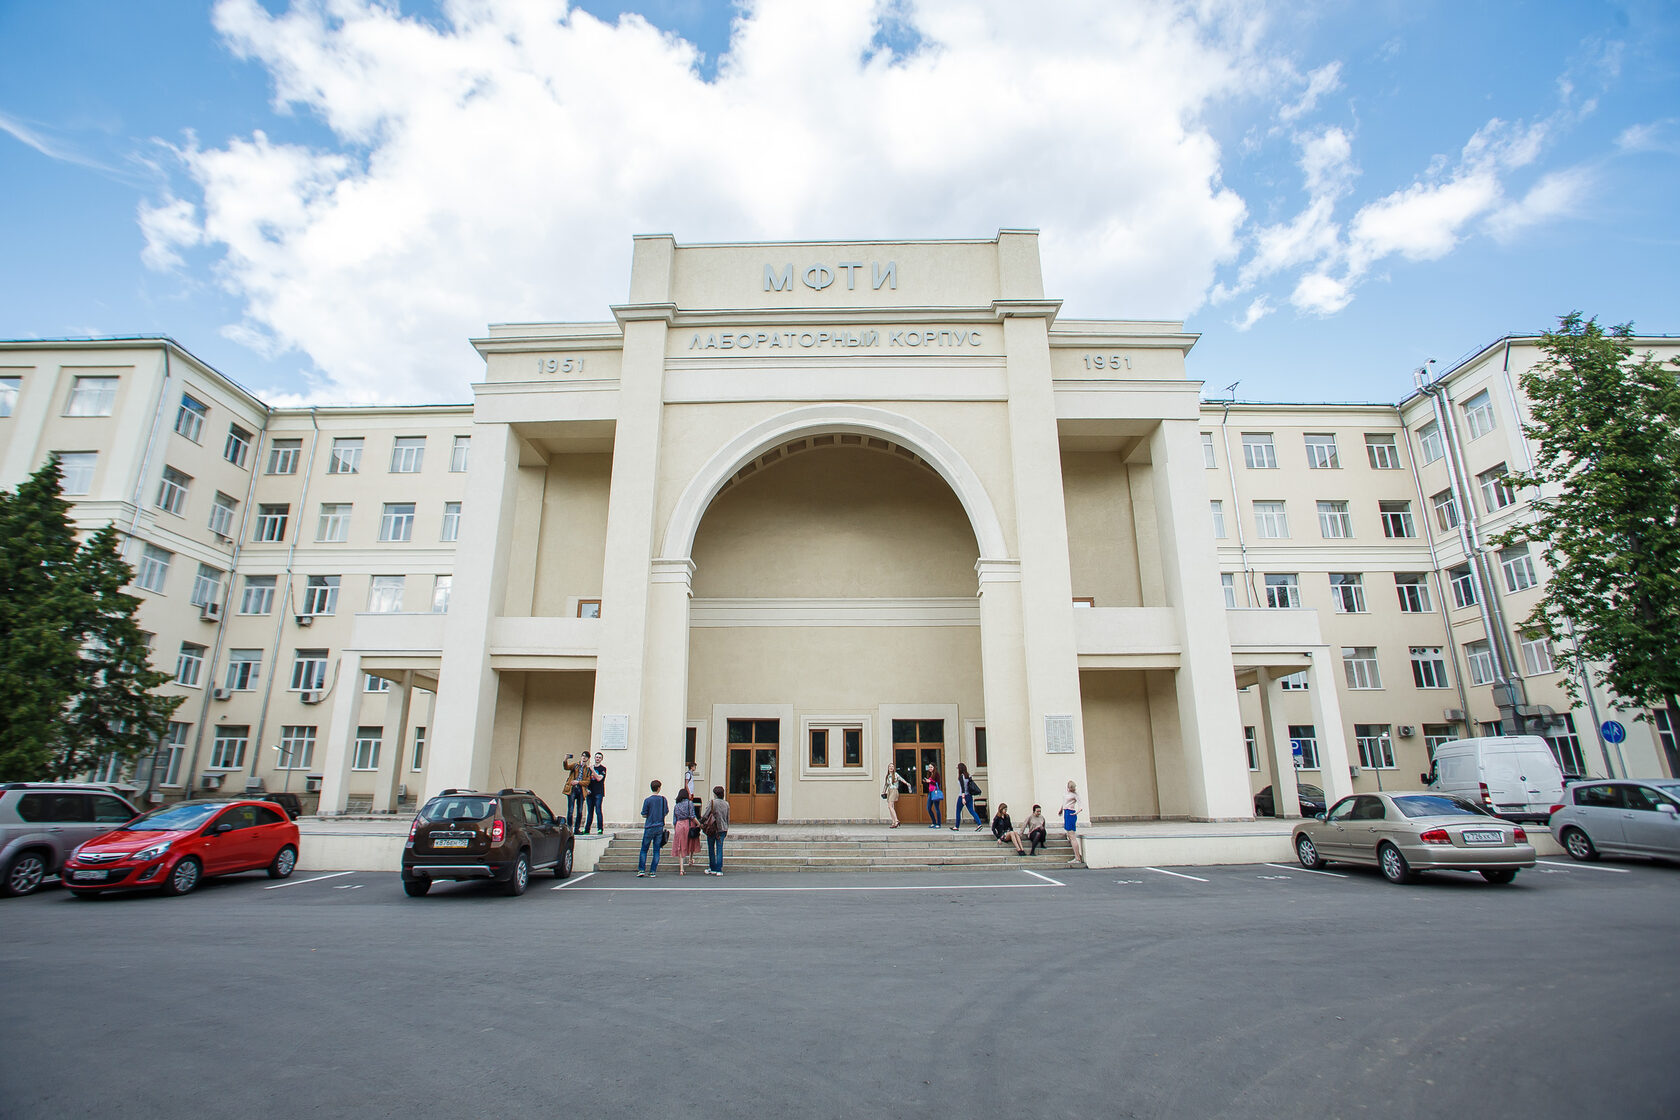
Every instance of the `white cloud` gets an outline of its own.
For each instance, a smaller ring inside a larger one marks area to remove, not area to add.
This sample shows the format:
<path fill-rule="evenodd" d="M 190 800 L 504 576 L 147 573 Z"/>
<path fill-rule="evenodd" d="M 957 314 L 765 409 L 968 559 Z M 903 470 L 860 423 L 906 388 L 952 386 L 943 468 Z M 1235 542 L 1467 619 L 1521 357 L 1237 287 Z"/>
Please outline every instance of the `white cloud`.
<path fill-rule="evenodd" d="M 1588 167 L 1574 167 L 1543 175 L 1521 200 L 1505 204 L 1488 217 L 1487 224 L 1490 234 L 1504 242 L 1534 225 L 1577 213 L 1594 184 L 1595 176 Z"/>
<path fill-rule="evenodd" d="M 1245 314 L 1238 320 L 1234 320 L 1231 325 L 1239 332 L 1245 332 L 1252 328 L 1257 322 L 1271 312 L 1272 307 L 1268 297 L 1262 295 L 1251 302 L 1246 310 Z"/>
<path fill-rule="evenodd" d="M 1278 115 L 1283 122 L 1290 123 L 1313 110 L 1324 95 L 1341 88 L 1340 74 L 1341 62 L 1331 62 L 1308 73 L 1308 85 L 1298 100 L 1280 109 Z"/>
<path fill-rule="evenodd" d="M 1068 312 L 1179 317 L 1200 304 L 1220 264 L 1236 259 L 1246 205 L 1220 181 L 1220 149 L 1201 120 L 1213 103 L 1266 88 L 1285 67 L 1258 55 L 1259 19 L 1244 4 L 1120 5 L 1094 0 L 1035 7 L 1008 0 L 933 0 L 891 8 L 891 18 L 909 20 L 925 47 L 905 56 L 871 49 L 886 8 L 872 0 L 754 0 L 743 5 L 714 81 L 700 78 L 695 48 L 631 14 L 610 25 L 553 0 L 446 0 L 436 25 L 404 18 L 374 0 L 301 3 L 274 16 L 255 0 L 220 0 L 213 18 L 231 49 L 272 74 L 277 108 L 321 119 L 338 142 L 319 149 L 276 143 L 261 134 L 177 150 L 196 191 L 197 217 L 172 198 L 146 210 L 148 263 L 166 268 L 199 238 L 216 255 L 220 279 L 245 307 L 232 335 L 267 351 L 302 350 L 323 374 L 318 391 L 339 400 L 461 399 L 480 367 L 465 342 L 489 321 L 600 316 L 625 293 L 631 234 L 669 230 L 681 241 L 878 236 L 971 236 L 1022 223 L 1042 227 L 1046 271 L 1071 298 Z M 1301 106 L 1337 85 L 1335 66 L 1312 72 Z"/>
<path fill-rule="evenodd" d="M 1674 118 L 1667 118 L 1627 127 L 1616 138 L 1615 143 L 1618 150 L 1625 153 L 1648 152 L 1680 152 L 1680 142 L 1674 137 L 1674 129 L 1677 122 Z"/>
<path fill-rule="evenodd" d="M 170 198 L 157 205 L 140 204 L 137 217 L 146 242 L 141 255 L 144 265 L 155 270 L 165 271 L 183 266 L 184 261 L 177 250 L 199 244 L 203 238 L 195 207 L 186 200 Z"/>
<path fill-rule="evenodd" d="M 1334 278 L 1322 272 L 1315 272 L 1301 278 L 1291 294 L 1291 303 L 1300 310 L 1323 315 L 1333 314 L 1345 308 L 1352 298 L 1350 286 L 1346 282 Z"/>

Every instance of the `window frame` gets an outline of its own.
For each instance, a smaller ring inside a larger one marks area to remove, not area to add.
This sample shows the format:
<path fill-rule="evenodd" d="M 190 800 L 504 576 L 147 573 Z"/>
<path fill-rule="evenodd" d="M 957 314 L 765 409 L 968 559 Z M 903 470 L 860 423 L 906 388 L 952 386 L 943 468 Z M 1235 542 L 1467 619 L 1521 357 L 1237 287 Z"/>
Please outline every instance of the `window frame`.
<path fill-rule="evenodd" d="M 1369 466 L 1374 470 L 1400 470 L 1401 466 L 1398 450 L 1398 443 L 1393 433 L 1365 433 L 1365 440 Z"/>
<path fill-rule="evenodd" d="M 1250 470 L 1269 469 L 1277 469 L 1278 465 L 1275 442 L 1271 432 L 1245 432 L 1241 434 L 1245 466 Z"/>
<path fill-rule="evenodd" d="M 1430 690 L 1451 688 L 1451 684 L 1442 647 L 1410 646 L 1409 654 L 1416 688 Z"/>
<path fill-rule="evenodd" d="M 1464 401 L 1462 405 L 1470 441 L 1472 442 L 1493 431 L 1498 427 L 1496 414 L 1489 390 L 1483 389 Z"/>
<path fill-rule="evenodd" d="M 416 513 L 416 502 L 387 502 L 382 504 L 382 511 L 379 538 L 380 543 L 408 543 L 412 541 L 414 524 Z"/>
<path fill-rule="evenodd" d="M 328 475 L 351 475 L 360 473 L 360 465 L 365 448 L 365 437 L 334 437 L 330 450 L 327 471 Z"/>
<path fill-rule="evenodd" d="M 316 543 L 347 543 L 349 539 L 350 523 L 355 503 L 345 502 L 324 502 L 320 504 L 318 516 Z"/>
<path fill-rule="evenodd" d="M 60 452 L 54 452 L 58 457 L 61 476 L 61 494 L 67 497 L 85 496 L 91 493 L 98 463 L 98 451 Z"/>
<path fill-rule="evenodd" d="M 207 770 L 233 771 L 243 768 L 250 737 L 250 725 L 216 725 Z M 233 752 L 233 759 L 228 762 L 226 751 L 231 748 Z"/>
<path fill-rule="evenodd" d="M 1302 746 L 1302 763 L 1297 769 L 1302 772 L 1318 772 L 1322 769 L 1318 748 L 1318 738 L 1316 734 L 1316 724 L 1308 725 L 1287 725 L 1292 755 L 1294 745 L 1299 742 Z"/>
<path fill-rule="evenodd" d="M 331 650 L 318 648 L 295 648 L 287 692 L 310 693 L 324 691 Z"/>
<path fill-rule="evenodd" d="M 1383 689 L 1380 668 L 1380 659 L 1375 646 L 1359 647 L 1341 647 L 1345 679 L 1349 691 L 1374 691 Z"/>
<path fill-rule="evenodd" d="M 164 588 L 175 554 L 169 551 L 148 543 L 143 543 L 141 555 L 137 564 L 134 586 L 155 594 L 164 594 Z"/>
<path fill-rule="evenodd" d="M 207 647 L 203 644 L 184 641 L 180 645 L 175 672 L 174 682 L 184 687 L 196 688 L 201 687 L 200 683 Z M 190 667 L 190 679 L 183 675 L 183 670 Z"/>
<path fill-rule="evenodd" d="M 302 438 L 278 438 L 271 441 L 267 460 L 265 473 L 270 476 L 287 476 L 296 474 L 301 460 Z"/>
<path fill-rule="evenodd" d="M 1268 540 L 1281 540 L 1290 539 L 1287 510 L 1287 500 L 1266 499 L 1252 501 L 1257 538 Z"/>
<path fill-rule="evenodd" d="M 210 407 L 184 391 L 178 408 L 173 430 L 195 444 L 202 445 L 202 432 L 204 423 L 210 412 Z"/>
<path fill-rule="evenodd" d="M 224 674 L 223 687 L 231 692 L 243 692 L 254 691 L 261 678 L 263 649 L 240 648 L 229 650 Z"/>
<path fill-rule="evenodd" d="M 289 524 L 290 503 L 259 503 L 257 516 L 253 524 L 253 543 L 284 543 Z"/>
<path fill-rule="evenodd" d="M 402 608 L 403 599 L 406 588 L 406 576 L 398 574 L 370 575 L 367 613 L 403 613 Z M 387 602 L 395 605 L 384 606 Z"/>
<path fill-rule="evenodd" d="M 452 439 L 449 473 L 467 473 L 470 457 L 471 435 L 454 435 Z"/>
<path fill-rule="evenodd" d="M 1343 500 L 1316 500 L 1316 509 L 1322 539 L 1331 540 L 1343 540 L 1352 539 L 1354 535 L 1351 515 L 1350 502 Z"/>
<path fill-rule="evenodd" d="M 278 588 L 278 577 L 274 575 L 245 575 L 238 614 L 255 616 L 271 614 Z M 258 598 L 261 609 L 251 609 L 253 594 Z"/>
<path fill-rule="evenodd" d="M 254 434 L 235 423 L 230 423 L 227 437 L 224 443 L 223 458 L 233 465 L 241 469 L 245 469 L 254 438 Z"/>
<path fill-rule="evenodd" d="M 336 603 L 341 584 L 341 575 L 311 575 L 306 578 L 305 594 L 301 614 L 312 617 L 336 615 Z M 327 609 L 318 609 L 323 603 Z"/>
<path fill-rule="evenodd" d="M 166 463 L 162 469 L 155 507 L 177 517 L 184 517 L 193 477 Z"/>
<path fill-rule="evenodd" d="M 1323 470 L 1341 470 L 1337 438 L 1334 433 L 1304 433 L 1303 438 L 1308 469 Z"/>
<path fill-rule="evenodd" d="M 318 725 L 282 725 L 276 769 L 282 771 L 310 770 L 313 764 L 313 754 L 318 736 Z M 302 749 L 301 762 L 298 753 Z"/>
<path fill-rule="evenodd" d="M 1266 594 L 1266 609 L 1300 609 L 1301 605 L 1298 573 L 1265 573 L 1263 577 Z M 1281 582 L 1273 583 L 1274 578 Z"/>
<path fill-rule="evenodd" d="M 425 452 L 426 436 L 394 436 L 388 473 L 399 474 L 413 474 L 422 472 Z"/>
<path fill-rule="evenodd" d="M 1379 514 L 1382 522 L 1385 539 L 1413 539 L 1417 536 L 1415 520 L 1409 500 L 1379 500 Z"/>
<path fill-rule="evenodd" d="M 1362 573 L 1331 572 L 1327 574 L 1334 613 L 1341 614 L 1361 614 L 1368 613 L 1368 609 Z"/>
<path fill-rule="evenodd" d="M 1403 573 L 1397 572 L 1393 575 L 1401 612 L 1407 614 L 1434 614 L 1428 573 Z M 1407 591 L 1416 591 L 1416 596 L 1408 596 Z"/>

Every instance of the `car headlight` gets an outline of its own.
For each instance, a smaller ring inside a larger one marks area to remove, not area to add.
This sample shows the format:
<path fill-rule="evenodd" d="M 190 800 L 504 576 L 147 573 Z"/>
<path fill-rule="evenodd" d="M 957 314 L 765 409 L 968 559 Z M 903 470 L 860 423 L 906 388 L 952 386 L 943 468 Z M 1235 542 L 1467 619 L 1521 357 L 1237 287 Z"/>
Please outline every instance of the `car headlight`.
<path fill-rule="evenodd" d="M 137 862 L 144 862 L 156 859 L 165 853 L 170 847 L 170 842 L 161 842 L 137 852 L 130 858 Z"/>

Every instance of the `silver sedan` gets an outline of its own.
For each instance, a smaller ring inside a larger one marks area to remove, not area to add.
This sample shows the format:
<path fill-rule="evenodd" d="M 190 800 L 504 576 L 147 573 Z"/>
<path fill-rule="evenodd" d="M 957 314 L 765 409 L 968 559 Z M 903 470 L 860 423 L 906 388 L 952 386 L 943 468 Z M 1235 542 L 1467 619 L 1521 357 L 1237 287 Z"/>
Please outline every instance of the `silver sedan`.
<path fill-rule="evenodd" d="M 1422 791 L 1357 794 L 1343 798 L 1313 820 L 1300 822 L 1293 834 L 1295 851 L 1300 864 L 1311 871 L 1331 861 L 1375 865 L 1393 883 L 1409 882 L 1417 872 L 1441 870 L 1479 871 L 1490 883 L 1511 883 L 1519 869 L 1533 867 L 1537 856 L 1522 827 L 1492 816 L 1470 801 L 1443 794 Z"/>
<path fill-rule="evenodd" d="M 1551 832 L 1575 860 L 1596 860 L 1600 854 L 1644 856 L 1680 860 L 1680 781 L 1669 779 L 1582 782 L 1568 786 L 1550 822 Z"/>

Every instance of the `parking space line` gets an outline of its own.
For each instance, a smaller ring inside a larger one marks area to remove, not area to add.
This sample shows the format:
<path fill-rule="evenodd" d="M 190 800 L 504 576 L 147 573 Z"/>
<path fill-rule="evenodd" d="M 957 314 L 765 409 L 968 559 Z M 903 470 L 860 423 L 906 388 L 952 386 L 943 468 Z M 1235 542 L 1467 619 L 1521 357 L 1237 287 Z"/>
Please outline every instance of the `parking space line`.
<path fill-rule="evenodd" d="M 1347 878 L 1346 874 L 1335 873 L 1296 866 L 1268 863 L 1264 866 L 1278 868 L 1283 870 L 1298 871 L 1311 874 L 1340 878 Z"/>
<path fill-rule="evenodd" d="M 1539 860 L 1535 862 L 1550 866 L 1577 869 L 1593 870 L 1611 873 L 1628 874 L 1632 872 L 1628 869 L 1598 866 L 1590 863 L 1563 863 L 1546 860 Z"/>
<path fill-rule="evenodd" d="M 1015 882 L 998 884 L 899 885 L 819 886 L 763 886 L 759 887 L 689 886 L 594 885 L 574 888 L 581 892 L 638 891 L 647 892 L 765 893 L 854 892 L 883 892 L 1026 889 L 1047 889 L 1044 885 Z"/>
<path fill-rule="evenodd" d="M 1165 870 L 1153 867 L 1148 867 L 1144 869 L 1154 871 L 1161 874 L 1195 881 L 1207 884 L 1210 880 L 1189 875 Z"/>
<path fill-rule="evenodd" d="M 597 872 L 592 871 L 549 888 L 556 891 L 569 888 L 580 882 L 597 874 Z"/>
<path fill-rule="evenodd" d="M 352 871 L 342 871 L 323 875 L 314 878 L 299 880 L 291 880 L 267 886 L 262 889 L 270 890 L 322 881 L 328 879 L 356 873 Z"/>
<path fill-rule="evenodd" d="M 1022 869 L 1024 873 L 1030 875 L 1054 886 L 1060 887 L 1067 885 L 1063 883 L 1047 876 L 1031 870 L 1026 869 Z"/>

